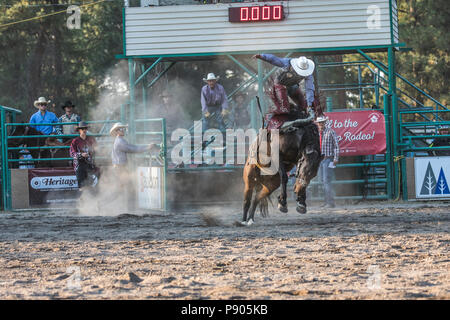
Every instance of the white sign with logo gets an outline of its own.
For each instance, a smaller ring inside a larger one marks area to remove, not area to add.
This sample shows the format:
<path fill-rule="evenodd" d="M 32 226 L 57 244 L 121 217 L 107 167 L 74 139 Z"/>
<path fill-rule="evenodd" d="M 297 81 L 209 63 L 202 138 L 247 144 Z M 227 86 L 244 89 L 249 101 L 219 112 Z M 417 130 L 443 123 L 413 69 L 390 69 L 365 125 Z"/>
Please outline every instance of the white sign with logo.
<path fill-rule="evenodd" d="M 450 157 L 421 157 L 414 159 L 415 169 L 415 176 L 416 198 L 450 198 L 450 187 L 449 183 L 450 175 Z"/>
<path fill-rule="evenodd" d="M 138 167 L 137 175 L 138 183 L 137 185 L 138 201 L 139 208 L 146 209 L 163 209 L 163 185 L 162 181 L 163 173 L 163 167 Z"/>
<path fill-rule="evenodd" d="M 78 184 L 76 176 L 45 176 L 41 177 L 32 177 L 30 184 L 33 189 L 39 190 L 46 191 L 54 189 L 63 190 L 74 190 L 78 189 Z"/>

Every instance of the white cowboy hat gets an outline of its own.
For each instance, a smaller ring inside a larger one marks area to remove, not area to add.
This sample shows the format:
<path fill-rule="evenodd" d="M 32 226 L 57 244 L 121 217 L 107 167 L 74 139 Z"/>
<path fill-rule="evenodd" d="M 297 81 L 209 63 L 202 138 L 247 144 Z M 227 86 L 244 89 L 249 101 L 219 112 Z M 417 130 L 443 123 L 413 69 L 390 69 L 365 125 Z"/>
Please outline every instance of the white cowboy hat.
<path fill-rule="evenodd" d="M 314 121 L 317 123 L 321 122 L 325 122 L 329 120 L 329 118 L 325 116 L 320 116 Z"/>
<path fill-rule="evenodd" d="M 295 72 L 301 76 L 306 77 L 312 74 L 314 70 L 315 66 L 314 62 L 312 60 L 305 58 L 307 57 L 301 56 L 303 57 L 295 58 L 291 59 L 290 62 L 291 65 L 295 71 Z"/>
<path fill-rule="evenodd" d="M 206 80 L 204 77 L 203 80 L 203 81 L 214 80 L 219 80 L 220 78 L 220 76 L 218 76 L 216 77 L 214 73 L 208 73 Z"/>
<path fill-rule="evenodd" d="M 119 122 L 117 123 L 115 123 L 110 130 L 110 135 L 112 135 L 114 131 L 120 128 L 126 128 L 129 126 L 124 124 L 123 124 Z"/>
<path fill-rule="evenodd" d="M 52 101 L 50 100 L 47 101 L 45 97 L 39 97 L 38 100 L 34 101 L 34 106 L 37 108 L 38 107 L 37 104 L 46 103 L 44 104 L 48 104 Z"/>

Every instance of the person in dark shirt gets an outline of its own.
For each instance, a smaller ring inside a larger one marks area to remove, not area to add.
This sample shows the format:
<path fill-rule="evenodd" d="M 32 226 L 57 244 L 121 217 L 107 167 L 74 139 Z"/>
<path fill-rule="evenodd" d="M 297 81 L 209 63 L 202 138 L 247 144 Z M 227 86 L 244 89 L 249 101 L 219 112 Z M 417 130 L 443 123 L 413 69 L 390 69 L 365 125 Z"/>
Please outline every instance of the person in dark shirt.
<path fill-rule="evenodd" d="M 450 137 L 446 137 L 438 136 L 433 141 L 430 146 L 431 147 L 449 147 L 449 149 L 445 150 L 446 149 L 440 149 L 431 151 L 431 153 L 435 156 L 450 156 L 450 141 Z M 449 135 L 449 127 L 447 126 L 440 126 L 439 129 L 439 134 L 442 135 Z"/>
<path fill-rule="evenodd" d="M 250 123 L 250 115 L 248 111 L 247 104 L 245 103 L 246 97 L 245 93 L 240 92 L 235 94 L 235 102 L 233 106 L 233 116 L 234 128 L 242 128 L 244 129 L 248 127 Z"/>
<path fill-rule="evenodd" d="M 98 184 L 99 171 L 97 167 L 95 166 L 93 157 L 94 155 L 94 150 L 97 145 L 96 139 L 91 136 L 87 136 L 88 125 L 83 121 L 74 129 L 79 133 L 79 137 L 73 139 L 70 149 L 70 154 L 73 159 L 74 170 L 78 181 L 78 185 L 80 189 L 86 186 L 94 187 Z"/>

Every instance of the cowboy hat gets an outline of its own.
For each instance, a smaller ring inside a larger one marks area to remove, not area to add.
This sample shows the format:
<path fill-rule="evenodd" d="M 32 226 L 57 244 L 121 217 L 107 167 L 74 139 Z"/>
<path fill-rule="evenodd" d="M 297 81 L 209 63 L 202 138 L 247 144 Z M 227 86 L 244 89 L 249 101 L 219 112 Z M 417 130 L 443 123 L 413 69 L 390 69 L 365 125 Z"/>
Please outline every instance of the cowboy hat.
<path fill-rule="evenodd" d="M 114 135 L 113 134 L 117 129 L 122 128 L 126 128 L 129 126 L 124 124 L 123 124 L 119 122 L 118 122 L 114 124 L 110 130 L 110 135 Z"/>
<path fill-rule="evenodd" d="M 314 70 L 315 66 L 314 62 L 311 60 L 303 56 L 298 58 L 294 58 L 290 60 L 290 63 L 295 72 L 301 76 L 306 77 L 312 74 Z"/>
<path fill-rule="evenodd" d="M 75 107 L 70 100 L 67 100 L 64 105 L 61 106 L 61 107 L 64 111 L 65 107 L 70 107 L 74 108 Z"/>
<path fill-rule="evenodd" d="M 88 124 L 86 122 L 82 121 L 81 121 L 75 129 L 75 131 L 79 131 L 77 130 L 84 128 L 89 128 Z"/>
<path fill-rule="evenodd" d="M 326 116 L 319 116 L 315 121 L 316 123 L 325 122 L 329 120 L 330 119 Z"/>
<path fill-rule="evenodd" d="M 206 80 L 204 77 L 203 80 L 203 81 L 214 80 L 219 80 L 220 78 L 220 76 L 218 76 L 216 77 L 214 73 L 208 73 Z"/>
<path fill-rule="evenodd" d="M 52 100 L 48 100 L 44 97 L 39 97 L 38 100 L 34 101 L 34 105 L 37 109 L 38 105 L 38 104 L 42 104 L 45 103 L 46 105 L 50 103 L 51 101 Z"/>

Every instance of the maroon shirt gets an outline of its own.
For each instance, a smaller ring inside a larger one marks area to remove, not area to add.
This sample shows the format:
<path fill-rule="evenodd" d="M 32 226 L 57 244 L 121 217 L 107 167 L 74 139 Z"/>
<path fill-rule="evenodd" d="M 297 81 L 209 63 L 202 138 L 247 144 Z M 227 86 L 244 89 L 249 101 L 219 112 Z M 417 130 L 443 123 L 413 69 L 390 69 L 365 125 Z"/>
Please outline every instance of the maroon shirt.
<path fill-rule="evenodd" d="M 85 161 L 90 165 L 94 165 L 93 161 L 94 149 L 96 147 L 97 143 L 95 138 L 91 136 L 87 136 L 85 140 L 80 137 L 73 139 L 70 149 L 70 154 L 73 159 L 73 164 L 75 172 L 78 168 L 80 160 Z M 88 153 L 90 157 L 84 158 L 80 153 Z"/>

